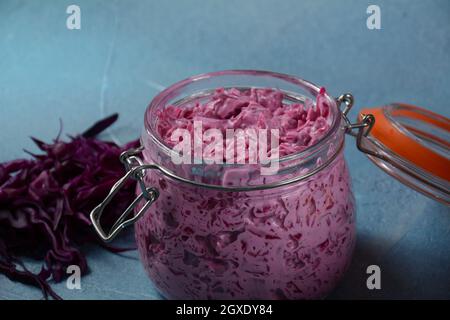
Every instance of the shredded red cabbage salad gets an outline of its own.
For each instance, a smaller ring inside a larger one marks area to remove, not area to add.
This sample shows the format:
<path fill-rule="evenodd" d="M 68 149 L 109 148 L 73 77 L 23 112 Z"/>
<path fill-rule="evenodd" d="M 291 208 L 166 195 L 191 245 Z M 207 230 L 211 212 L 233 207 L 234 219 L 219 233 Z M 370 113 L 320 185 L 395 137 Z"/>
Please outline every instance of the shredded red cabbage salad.
<path fill-rule="evenodd" d="M 104 199 L 113 185 L 125 173 L 118 156 L 125 150 L 139 145 L 137 139 L 123 146 L 99 140 L 96 136 L 116 121 L 119 115 L 115 114 L 96 123 L 81 135 L 70 137 L 69 141 L 62 141 L 59 136 L 50 145 L 32 137 L 35 143 L 43 153 L 39 154 L 31 154 L 33 159 L 20 159 L 0 164 L 0 271 L 11 280 L 41 288 L 44 298 L 61 299 L 50 287 L 49 281 L 60 282 L 67 276 L 66 270 L 69 265 L 79 265 L 82 275 L 88 272 L 86 257 L 80 249 L 82 244 L 96 243 L 114 252 L 121 252 L 130 248 L 117 248 L 108 246 L 99 239 L 91 227 L 89 212 Z M 103 223 L 111 226 L 114 219 L 120 215 L 134 196 L 134 185 L 131 181 L 127 186 L 121 189 L 113 201 Z M 41 271 L 37 273 L 31 271 L 22 263 L 25 257 L 42 261 Z"/>

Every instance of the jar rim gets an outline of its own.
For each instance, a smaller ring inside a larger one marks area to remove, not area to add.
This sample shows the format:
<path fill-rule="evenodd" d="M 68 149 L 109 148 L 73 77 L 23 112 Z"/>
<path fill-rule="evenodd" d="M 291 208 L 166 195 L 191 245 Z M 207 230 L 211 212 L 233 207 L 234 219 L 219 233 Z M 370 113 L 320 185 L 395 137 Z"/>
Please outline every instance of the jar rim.
<path fill-rule="evenodd" d="M 200 74 L 189 77 L 173 84 L 162 91 L 152 99 L 145 112 L 144 121 L 144 128 L 145 132 L 157 146 L 161 150 L 168 156 L 173 152 L 170 148 L 160 137 L 151 125 L 150 118 L 151 110 L 156 108 L 165 103 L 166 99 L 194 82 L 221 76 L 259 76 L 279 79 L 285 81 L 308 91 L 315 96 L 317 96 L 321 88 L 311 82 L 295 76 L 279 73 L 269 71 L 259 70 L 233 69 Z M 321 153 L 328 143 L 332 140 L 341 127 L 342 116 L 335 99 L 325 91 L 324 96 L 331 105 L 330 108 L 333 118 L 329 130 L 312 145 L 301 151 L 282 156 L 278 160 L 280 164 L 305 158 L 310 158 L 317 154 Z M 315 169 L 292 179 L 288 179 L 266 185 L 258 186 L 241 187 L 213 185 L 201 183 L 194 181 L 191 184 L 204 187 L 211 187 L 215 189 L 234 191 L 255 190 L 268 189 L 294 183 L 305 179 L 327 167 L 337 156 L 337 154 L 343 150 L 344 138 L 342 138 L 342 142 L 334 149 L 333 153 L 329 155 L 329 159 Z M 187 182 L 188 179 L 178 177 L 165 168 L 160 164 L 156 164 L 164 174 L 183 182 Z"/>

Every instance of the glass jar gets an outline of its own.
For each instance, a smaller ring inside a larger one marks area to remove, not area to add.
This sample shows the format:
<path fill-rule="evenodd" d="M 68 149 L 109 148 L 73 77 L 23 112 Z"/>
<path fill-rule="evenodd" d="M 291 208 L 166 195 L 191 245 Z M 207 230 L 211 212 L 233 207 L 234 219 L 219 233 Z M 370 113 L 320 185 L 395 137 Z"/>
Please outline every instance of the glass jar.
<path fill-rule="evenodd" d="M 103 240 L 109 241 L 125 226 L 135 223 L 135 233 L 141 260 L 148 274 L 162 295 L 170 299 L 304 299 L 323 298 L 333 290 L 349 266 L 355 244 L 355 206 L 348 169 L 343 154 L 345 133 L 355 136 L 358 148 L 379 166 L 422 192 L 448 204 L 450 197 L 448 175 L 444 169 L 448 163 L 440 154 L 430 153 L 435 159 L 432 170 L 414 157 L 408 159 L 397 157 L 395 152 L 406 148 L 389 150 L 380 138 L 384 128 L 378 127 L 373 136 L 369 135 L 375 119 L 372 114 L 359 114 L 360 123 L 352 124 L 346 116 L 354 101 L 349 93 L 335 99 L 325 93 L 323 98 L 329 107 L 331 123 L 328 131 L 305 150 L 279 158 L 279 172 L 269 176 L 261 175 L 261 165 L 239 164 L 175 164 L 172 160 L 173 151 L 157 134 L 158 111 L 171 105 L 182 106 L 190 102 L 208 101 L 216 88 L 275 88 L 281 91 L 286 103 L 304 103 L 315 99 L 322 90 L 318 86 L 296 77 L 264 71 L 239 71 L 233 70 L 205 74 L 189 78 L 173 85 L 156 96 L 146 110 L 144 129 L 141 136 L 141 148 L 124 153 L 121 158 L 127 169 L 125 176 L 115 184 L 105 201 L 91 212 L 91 219 L 96 230 Z M 111 199 L 130 177 L 137 180 L 137 197 L 107 234 L 100 226 L 100 216 Z M 448 131 L 448 119 L 434 118 L 426 123 Z M 425 122 L 423 110 L 418 110 L 412 118 Z M 432 178 L 419 173 L 434 171 L 439 175 Z M 433 141 L 431 134 L 426 134 L 427 141 Z M 339 107 L 342 102 L 346 105 L 342 112 Z M 443 141 L 436 136 L 435 142 Z"/>
<path fill-rule="evenodd" d="M 189 79 L 167 89 L 153 100 L 146 112 L 145 126 L 141 137 L 144 163 L 158 163 L 180 177 L 205 184 L 200 186 L 177 181 L 156 170 L 149 170 L 144 177 L 145 185 L 159 189 L 159 197 L 142 218 L 136 222 L 136 237 L 141 259 L 149 275 L 164 297 L 175 299 L 294 299 L 324 297 L 333 289 L 344 273 L 351 259 L 355 241 L 355 209 L 348 170 L 343 156 L 344 130 L 335 100 L 327 96 L 332 114 L 332 129 L 317 143 L 303 152 L 280 159 L 280 169 L 277 175 L 265 177 L 265 186 L 271 184 L 276 187 L 255 191 L 255 185 L 248 185 L 244 182 L 233 188 L 219 184 L 229 175 L 248 176 L 252 169 L 249 165 L 228 166 L 223 170 L 215 165 L 175 165 L 171 160 L 171 151 L 156 134 L 157 111 L 170 105 L 182 105 L 189 101 L 209 98 L 216 88 L 240 88 L 259 87 L 277 88 L 285 94 L 285 99 L 299 103 L 308 98 L 315 100 L 320 88 L 302 80 L 274 73 L 245 72 L 220 72 Z M 285 185 L 276 185 L 289 180 L 295 181 Z M 304 179 L 297 179 L 308 174 Z"/>

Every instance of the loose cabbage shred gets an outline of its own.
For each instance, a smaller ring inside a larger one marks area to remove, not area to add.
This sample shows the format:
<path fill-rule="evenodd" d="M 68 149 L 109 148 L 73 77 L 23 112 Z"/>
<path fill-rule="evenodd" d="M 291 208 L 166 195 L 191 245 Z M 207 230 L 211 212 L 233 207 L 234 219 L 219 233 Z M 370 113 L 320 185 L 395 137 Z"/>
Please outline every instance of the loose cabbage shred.
<path fill-rule="evenodd" d="M 60 299 L 50 286 L 49 281 L 59 282 L 65 279 L 67 275 L 66 270 L 69 265 L 79 265 L 82 276 L 89 271 L 85 255 L 81 250 L 91 243 L 98 244 L 113 252 L 122 252 L 131 248 L 117 248 L 106 245 L 94 233 L 89 217 L 90 211 L 105 198 L 111 187 L 125 173 L 119 157 L 122 151 L 138 146 L 138 141 L 133 141 L 123 146 L 97 139 L 96 136 L 102 132 L 117 120 L 119 115 L 115 114 L 96 123 L 81 135 L 69 137 L 69 141 L 62 141 L 59 135 L 52 143 L 48 144 L 36 138 L 31 138 L 43 153 L 37 154 L 29 153 L 33 158 L 14 160 L 0 164 L 0 272 L 12 280 L 31 285 L 41 289 L 45 299 L 49 298 Z M 118 192 L 102 224 L 111 225 L 114 218 L 120 215 L 134 196 L 134 184 L 131 182 Z M 39 260 L 42 264 L 39 272 L 30 271 L 23 262 L 25 258 Z"/>

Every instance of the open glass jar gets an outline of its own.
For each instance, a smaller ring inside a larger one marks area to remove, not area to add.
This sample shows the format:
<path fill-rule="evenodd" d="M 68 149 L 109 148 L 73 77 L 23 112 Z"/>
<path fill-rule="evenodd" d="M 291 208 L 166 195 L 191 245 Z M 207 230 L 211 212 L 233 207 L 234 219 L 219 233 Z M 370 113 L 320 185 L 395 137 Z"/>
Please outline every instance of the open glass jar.
<path fill-rule="evenodd" d="M 388 155 L 383 143 L 378 143 L 368 135 L 374 124 L 374 115 L 361 113 L 359 123 L 352 124 L 346 116 L 353 103 L 352 95 L 346 94 L 334 99 L 325 93 L 324 98 L 330 113 L 329 130 L 307 149 L 280 158 L 278 173 L 269 176 L 261 175 L 261 167 L 247 164 L 223 165 L 200 163 L 177 165 L 172 160 L 173 151 L 157 133 L 158 112 L 169 106 L 182 106 L 189 102 L 207 100 L 217 88 L 236 88 L 240 90 L 251 88 L 275 88 L 283 93 L 283 100 L 289 103 L 304 103 L 315 99 L 322 90 L 316 85 L 295 77 L 263 71 L 223 71 L 189 78 L 173 85 L 154 98 L 146 111 L 144 128 L 141 138 L 141 148 L 124 153 L 122 158 L 127 170 L 126 175 L 115 184 L 105 201 L 92 211 L 91 219 L 96 230 L 104 241 L 109 241 L 124 227 L 135 222 L 136 239 L 144 267 L 163 296 L 172 299 L 299 299 L 324 297 L 335 287 L 350 263 L 355 242 L 355 207 L 349 174 L 343 154 L 345 132 L 356 136 L 358 148 L 380 163 L 388 163 L 391 172 L 407 172 Z M 117 191 L 130 177 L 137 180 L 137 197 L 107 234 L 100 225 L 99 220 L 105 207 Z M 443 176 L 427 183 L 422 180 L 427 189 L 440 188 L 439 200 L 448 202 L 448 183 Z M 343 102 L 346 107 L 341 111 L 339 107 Z"/>

